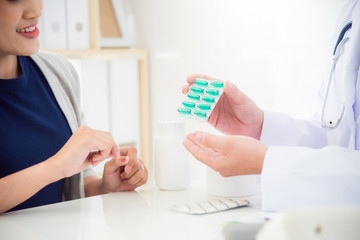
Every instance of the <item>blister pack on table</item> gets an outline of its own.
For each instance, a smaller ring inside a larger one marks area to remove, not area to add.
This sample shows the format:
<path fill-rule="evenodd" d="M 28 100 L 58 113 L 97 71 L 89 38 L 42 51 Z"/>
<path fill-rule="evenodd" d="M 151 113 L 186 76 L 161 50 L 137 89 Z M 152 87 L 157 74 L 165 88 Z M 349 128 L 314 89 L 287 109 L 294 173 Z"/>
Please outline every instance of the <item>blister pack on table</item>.
<path fill-rule="evenodd" d="M 181 204 L 175 205 L 169 208 L 171 210 L 182 213 L 190 214 L 199 215 L 218 212 L 236 208 L 243 207 L 249 205 L 249 202 L 246 200 L 236 200 L 228 198 L 218 198 L 214 199 L 210 199 L 197 202 Z"/>

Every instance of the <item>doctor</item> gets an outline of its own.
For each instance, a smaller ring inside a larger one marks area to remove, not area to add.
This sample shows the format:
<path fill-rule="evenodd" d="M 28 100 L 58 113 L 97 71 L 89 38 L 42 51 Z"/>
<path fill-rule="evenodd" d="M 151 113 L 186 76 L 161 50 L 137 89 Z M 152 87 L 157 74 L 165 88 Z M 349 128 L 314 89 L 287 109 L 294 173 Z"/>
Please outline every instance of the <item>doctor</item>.
<path fill-rule="evenodd" d="M 352 1 L 348 11 L 344 15 L 338 32 L 339 36 L 334 43 L 334 58 L 327 85 L 321 92 L 323 107 L 320 112 L 321 118 L 315 121 L 309 121 L 294 119 L 286 115 L 261 110 L 255 103 L 230 82 L 226 81 L 224 93 L 209 118 L 208 122 L 227 136 L 220 136 L 199 132 L 189 134 L 183 145 L 200 161 L 214 169 L 224 176 L 228 176 L 252 174 L 261 174 L 262 180 L 262 203 L 264 211 L 276 211 L 289 208 L 307 206 L 327 206 L 360 205 L 360 74 L 359 70 L 360 60 L 360 2 Z M 197 78 L 214 79 L 204 75 L 190 75 L 187 80 L 188 85 L 183 88 L 183 93 L 187 92 L 191 83 Z"/>

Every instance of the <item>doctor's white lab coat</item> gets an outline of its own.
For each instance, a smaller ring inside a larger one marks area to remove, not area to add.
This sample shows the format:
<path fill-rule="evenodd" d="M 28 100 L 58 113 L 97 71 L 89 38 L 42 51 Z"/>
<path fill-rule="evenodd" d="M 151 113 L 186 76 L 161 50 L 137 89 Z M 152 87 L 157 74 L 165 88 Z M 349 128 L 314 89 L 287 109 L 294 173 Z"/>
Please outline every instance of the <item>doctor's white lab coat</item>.
<path fill-rule="evenodd" d="M 264 211 L 276 211 L 295 207 L 318 206 L 337 206 L 360 205 L 360 73 L 359 69 L 360 63 L 360 1 L 354 1 L 344 16 L 339 31 L 351 20 L 353 24 L 348 34 L 349 40 L 344 46 L 344 50 L 339 59 L 333 78 L 335 89 L 334 94 L 345 103 L 345 112 L 338 128 L 334 129 L 328 129 L 321 127 L 320 120 L 313 121 L 297 120 L 282 114 L 265 112 L 261 141 L 270 147 L 265 157 L 261 178 L 262 188 L 262 203 Z M 329 112 L 332 106 L 328 106 Z"/>

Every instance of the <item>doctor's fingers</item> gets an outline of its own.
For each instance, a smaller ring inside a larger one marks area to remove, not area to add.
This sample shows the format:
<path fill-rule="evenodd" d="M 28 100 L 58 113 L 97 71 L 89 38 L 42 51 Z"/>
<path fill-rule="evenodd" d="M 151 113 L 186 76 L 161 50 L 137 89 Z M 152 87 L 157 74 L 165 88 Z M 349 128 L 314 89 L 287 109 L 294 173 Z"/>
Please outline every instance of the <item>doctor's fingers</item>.
<path fill-rule="evenodd" d="M 242 91 L 240 91 L 238 87 L 233 83 L 229 81 L 225 81 L 224 86 L 224 93 L 221 97 L 225 96 L 227 101 L 227 104 L 233 106 L 235 106 L 240 105 L 245 103 L 244 100 L 249 99 Z"/>
<path fill-rule="evenodd" d="M 218 158 L 218 153 L 211 149 L 204 146 L 202 146 L 194 141 L 194 139 L 190 137 L 191 138 L 188 137 L 183 143 L 184 147 L 198 160 L 208 166 L 212 168 L 217 163 L 215 163 Z"/>
<path fill-rule="evenodd" d="M 196 143 L 208 148 L 209 148 L 215 151 L 222 150 L 228 145 L 227 138 L 223 136 L 220 136 L 203 132 L 195 132 L 195 134 L 193 135 L 189 134 L 188 137 L 192 138 Z"/>

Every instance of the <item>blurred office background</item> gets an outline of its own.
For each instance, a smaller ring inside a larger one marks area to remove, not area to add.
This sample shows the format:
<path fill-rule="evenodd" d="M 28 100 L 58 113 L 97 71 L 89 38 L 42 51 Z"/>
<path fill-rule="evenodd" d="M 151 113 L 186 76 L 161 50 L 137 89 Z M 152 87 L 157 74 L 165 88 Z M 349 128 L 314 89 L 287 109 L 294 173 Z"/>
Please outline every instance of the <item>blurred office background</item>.
<path fill-rule="evenodd" d="M 346 0 L 259 0 L 253 1 L 231 0 L 129 0 L 133 16 L 133 23 L 135 27 L 135 46 L 147 48 L 149 52 L 150 76 L 152 136 L 156 135 L 156 124 L 160 121 L 176 119 L 176 109 L 180 106 L 182 97 L 181 90 L 187 76 L 193 73 L 201 73 L 233 82 L 250 97 L 254 99 L 260 108 L 287 113 L 296 117 L 310 119 L 319 108 L 317 101 L 317 92 L 322 83 L 327 77 L 334 39 L 339 16 L 350 1 Z M 207 124 L 194 123 L 189 126 L 188 132 L 199 129 L 213 131 Z M 203 176 L 198 164 L 194 163 L 195 169 L 193 177 Z"/>

